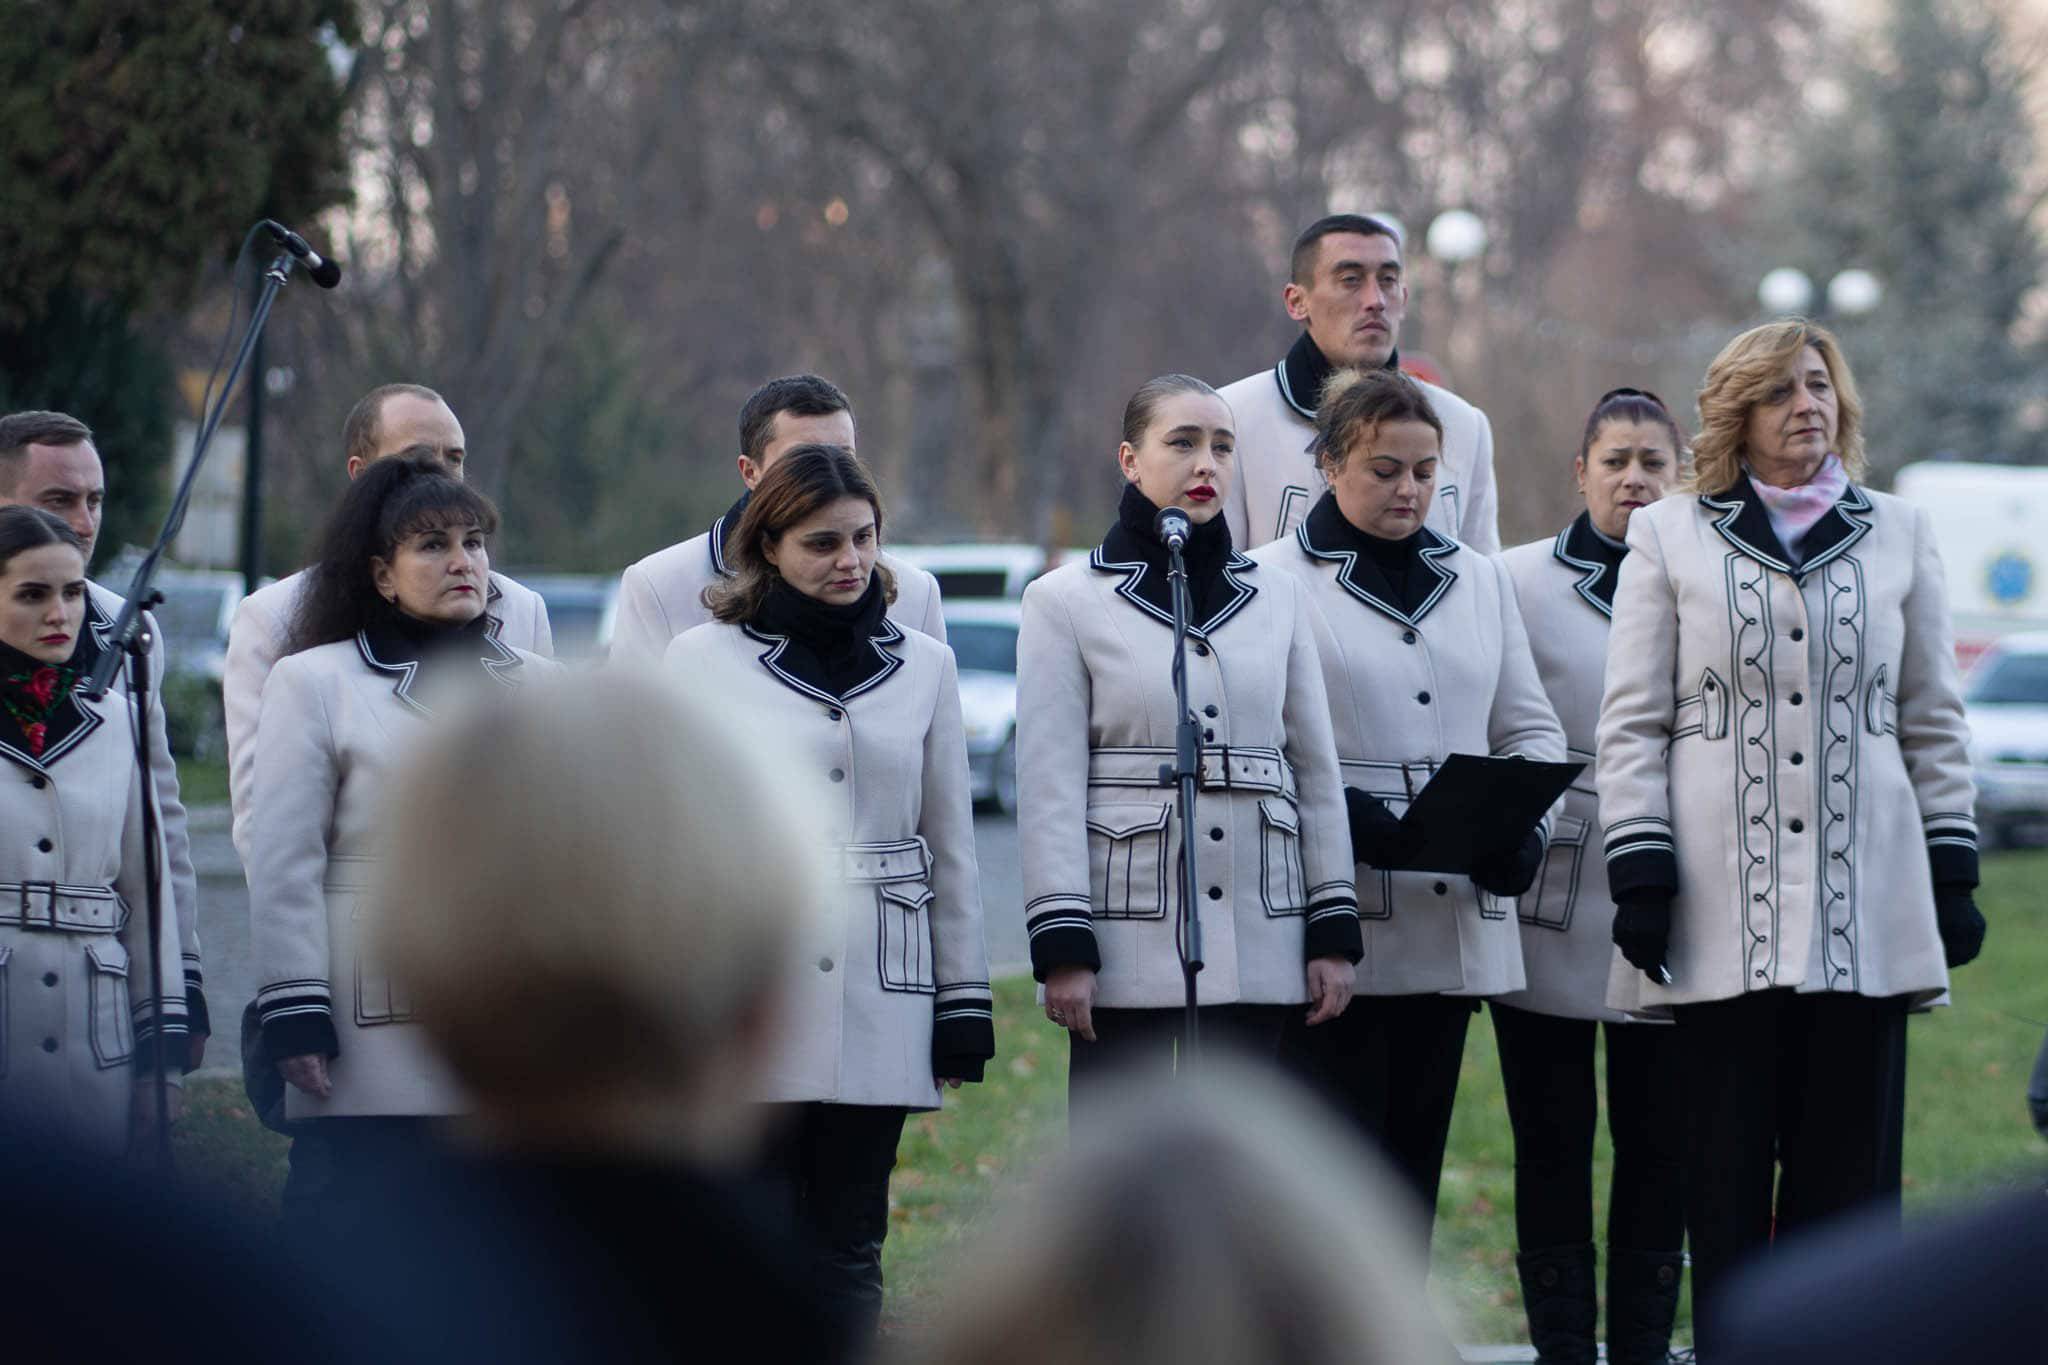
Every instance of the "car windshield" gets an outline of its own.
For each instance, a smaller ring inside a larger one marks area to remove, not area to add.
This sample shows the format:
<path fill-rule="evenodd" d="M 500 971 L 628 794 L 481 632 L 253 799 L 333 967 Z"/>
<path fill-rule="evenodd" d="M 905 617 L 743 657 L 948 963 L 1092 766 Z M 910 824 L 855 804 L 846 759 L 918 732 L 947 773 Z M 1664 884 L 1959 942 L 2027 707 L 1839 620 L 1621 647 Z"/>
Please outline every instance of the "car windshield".
<path fill-rule="evenodd" d="M 1973 677 L 1966 698 L 1970 703 L 1987 704 L 2010 703 L 2048 705 L 2048 653 L 2012 653 L 1998 656 L 1988 661 Z"/>
<path fill-rule="evenodd" d="M 153 610 L 172 648 L 184 651 L 197 651 L 220 642 L 221 631 L 220 618 L 224 589 L 210 584 L 166 582 L 160 580 L 157 586 L 165 599 Z"/>
<path fill-rule="evenodd" d="M 981 671 L 1015 675 L 1016 668 L 1017 627 L 1005 624 L 974 622 L 947 622 L 947 642 L 953 649 L 961 671 Z"/>

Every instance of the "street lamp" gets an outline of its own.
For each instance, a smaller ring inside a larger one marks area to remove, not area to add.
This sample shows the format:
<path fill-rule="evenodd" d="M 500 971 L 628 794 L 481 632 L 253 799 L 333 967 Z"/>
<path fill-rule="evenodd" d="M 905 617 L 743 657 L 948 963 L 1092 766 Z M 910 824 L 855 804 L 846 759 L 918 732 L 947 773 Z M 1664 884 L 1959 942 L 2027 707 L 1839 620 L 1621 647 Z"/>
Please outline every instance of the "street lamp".
<path fill-rule="evenodd" d="M 1837 273 L 1827 285 L 1827 299 L 1830 310 L 1848 317 L 1858 317 L 1873 311 L 1883 299 L 1882 283 L 1870 271 L 1860 268 L 1850 268 Z"/>
<path fill-rule="evenodd" d="M 1776 314 L 1802 314 L 1811 305 L 1815 292 L 1813 281 L 1805 272 L 1793 267 L 1778 267 L 1765 274 L 1758 285 L 1758 299 L 1765 312 Z"/>
<path fill-rule="evenodd" d="M 1447 303 L 1447 324 L 1444 342 L 1445 360 L 1451 360 L 1451 352 L 1457 341 L 1456 324 L 1458 301 L 1456 292 L 1459 267 L 1481 255 L 1487 245 L 1488 234 L 1485 222 L 1476 214 L 1461 207 L 1437 213 L 1426 231 L 1425 242 L 1429 254 L 1443 265 Z"/>

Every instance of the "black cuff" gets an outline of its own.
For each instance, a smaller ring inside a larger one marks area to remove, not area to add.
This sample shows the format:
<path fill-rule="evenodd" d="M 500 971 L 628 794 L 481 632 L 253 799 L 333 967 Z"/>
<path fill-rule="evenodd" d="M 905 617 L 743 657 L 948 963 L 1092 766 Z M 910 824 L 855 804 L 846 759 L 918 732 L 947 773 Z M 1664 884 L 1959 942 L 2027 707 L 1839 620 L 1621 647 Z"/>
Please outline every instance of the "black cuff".
<path fill-rule="evenodd" d="M 1310 906 L 1305 931 L 1305 961 L 1326 957 L 1341 957 L 1355 966 L 1363 957 L 1362 928 L 1354 901 L 1346 898 L 1318 902 Z"/>
<path fill-rule="evenodd" d="M 1632 897 L 1653 898 L 1673 898 L 1676 894 L 1679 880 L 1670 823 L 1658 818 L 1630 819 L 1608 828 L 1604 852 L 1608 868 L 1610 896 L 1618 902 Z"/>
<path fill-rule="evenodd" d="M 189 1053 L 189 1039 L 184 1020 L 175 1020 L 167 1024 L 143 1023 L 134 1025 L 134 1040 L 131 1061 L 137 1075 L 151 1074 L 158 1070 L 183 1074 Z"/>
<path fill-rule="evenodd" d="M 932 1074 L 948 1081 L 981 1081 L 982 1068 L 995 1053 L 995 1023 L 978 1015 L 951 1015 L 945 1018 L 932 1020 Z"/>
<path fill-rule="evenodd" d="M 188 973 L 186 988 L 186 999 L 189 1033 L 194 1036 L 211 1037 L 210 1015 L 205 994 L 202 987 L 192 975 Z"/>
<path fill-rule="evenodd" d="M 1930 831 L 1928 835 L 1928 854 L 1932 883 L 1938 889 L 1969 891 L 1979 886 L 1979 857 L 1974 835 L 1952 831 Z"/>
<path fill-rule="evenodd" d="M 265 1020 L 262 1025 L 263 1046 L 268 1059 L 273 1062 L 295 1056 L 318 1054 L 331 1059 L 339 1055 L 338 1038 L 330 1012 L 323 1009 L 317 1012 L 302 1012 Z"/>
<path fill-rule="evenodd" d="M 1078 966 L 1099 972 L 1102 964 L 1086 900 L 1062 895 L 1044 897 L 1027 908 L 1027 928 L 1034 979 L 1042 985 L 1052 971 L 1064 967 Z"/>

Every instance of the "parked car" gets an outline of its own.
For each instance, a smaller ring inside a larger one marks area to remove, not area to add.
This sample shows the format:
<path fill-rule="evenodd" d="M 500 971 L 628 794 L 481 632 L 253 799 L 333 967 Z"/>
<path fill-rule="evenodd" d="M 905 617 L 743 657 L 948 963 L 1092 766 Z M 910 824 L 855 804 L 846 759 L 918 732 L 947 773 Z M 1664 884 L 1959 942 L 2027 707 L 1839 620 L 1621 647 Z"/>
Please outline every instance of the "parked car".
<path fill-rule="evenodd" d="M 540 573 L 514 573 L 510 576 L 542 596 L 547 608 L 555 657 L 571 663 L 602 661 L 608 652 L 616 619 L 620 579 L 619 575 Z"/>
<path fill-rule="evenodd" d="M 2048 824 L 2048 632 L 2005 635 L 1989 647 L 1971 671 L 1965 686 L 1965 703 L 1972 739 L 1971 750 L 1978 792 L 1977 817 L 1988 842 L 2015 843 Z"/>
<path fill-rule="evenodd" d="M 1021 606 L 1011 599 L 945 601 L 944 612 L 948 640 L 956 657 L 974 800 L 1011 815 L 1016 811 L 1016 658 Z"/>
<path fill-rule="evenodd" d="M 943 598 L 977 599 L 1020 598 L 1026 585 L 1050 567 L 1042 547 L 1020 543 L 891 544 L 886 547 L 891 555 L 935 575 Z"/>

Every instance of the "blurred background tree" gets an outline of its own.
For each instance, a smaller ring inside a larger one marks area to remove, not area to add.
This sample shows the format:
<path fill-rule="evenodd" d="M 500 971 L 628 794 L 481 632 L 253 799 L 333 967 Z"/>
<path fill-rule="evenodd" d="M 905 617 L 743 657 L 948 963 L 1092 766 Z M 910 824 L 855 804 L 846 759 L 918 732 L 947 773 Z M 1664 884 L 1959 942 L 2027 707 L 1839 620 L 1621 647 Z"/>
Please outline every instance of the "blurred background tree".
<path fill-rule="evenodd" d="M 259 213 L 302 218 L 347 196 L 339 121 L 348 96 L 330 58 L 356 39 L 355 15 L 347 0 L 48 0 L 10 0 L 0 18 L 0 182 L 6 185 L 6 210 L 0 213 L 0 405 L 70 410 L 96 429 L 110 488 L 102 546 L 149 537 L 163 500 L 175 403 L 166 340 L 208 269 L 217 270 Z"/>

